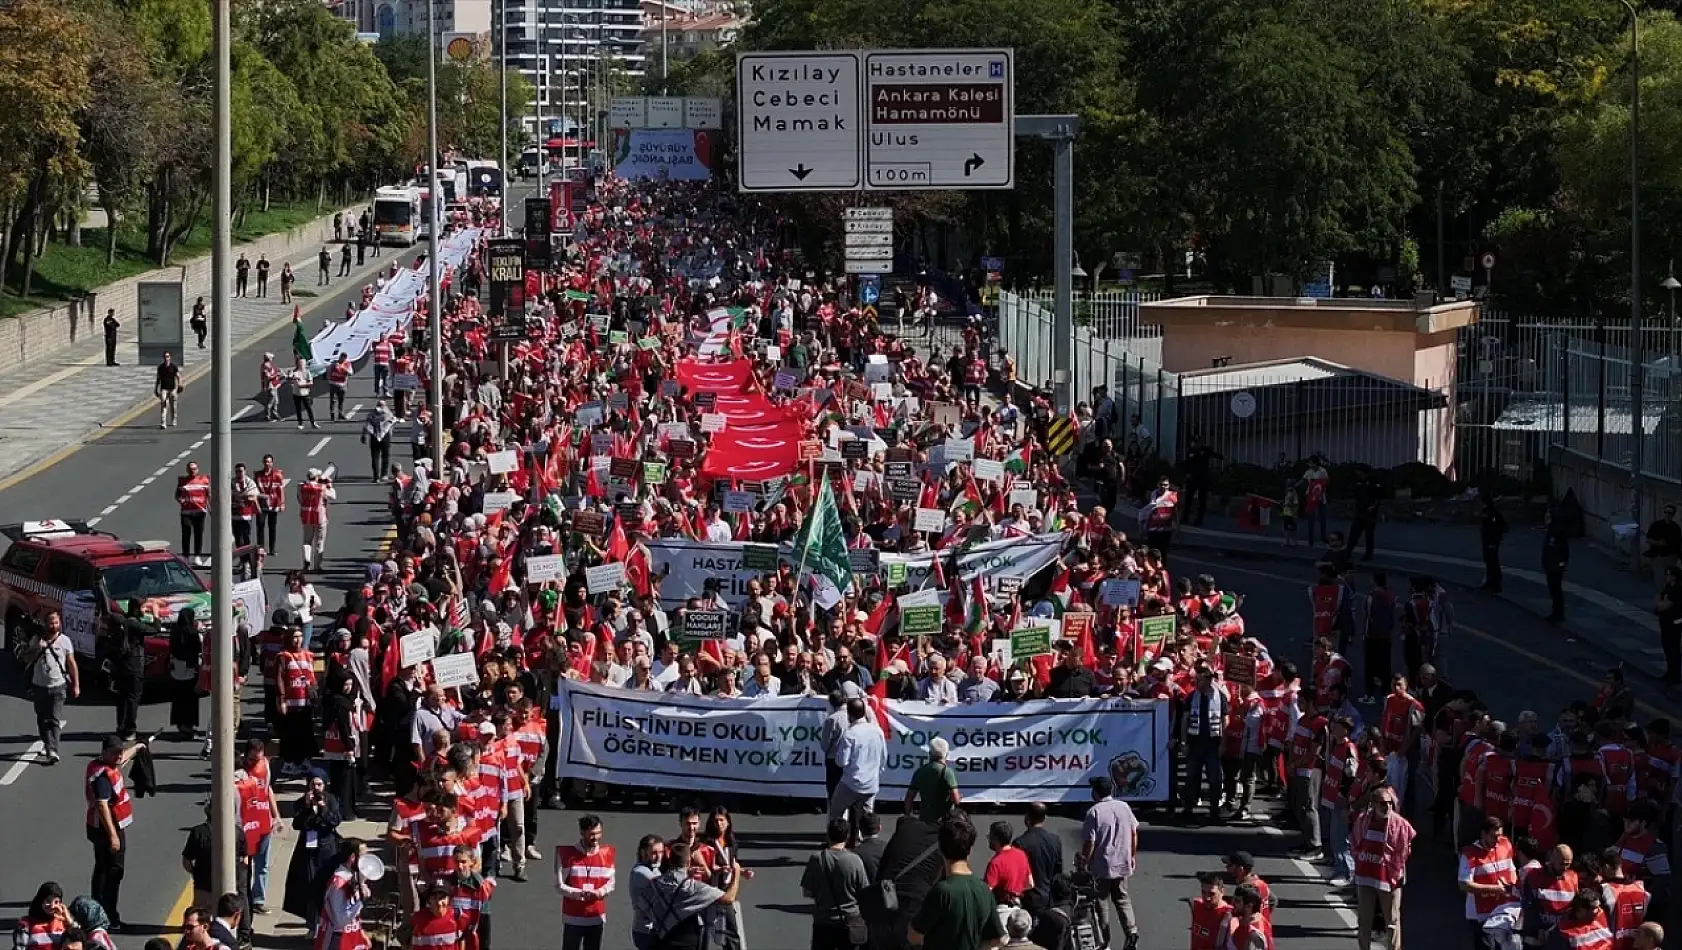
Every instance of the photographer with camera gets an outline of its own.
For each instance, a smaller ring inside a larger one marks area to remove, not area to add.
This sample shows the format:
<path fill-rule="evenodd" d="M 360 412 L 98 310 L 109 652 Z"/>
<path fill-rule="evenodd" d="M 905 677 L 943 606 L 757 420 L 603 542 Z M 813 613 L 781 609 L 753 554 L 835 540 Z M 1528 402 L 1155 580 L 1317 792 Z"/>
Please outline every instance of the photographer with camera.
<path fill-rule="evenodd" d="M 18 659 L 28 673 L 41 744 L 44 765 L 55 765 L 60 759 L 59 746 L 63 709 L 67 699 L 77 698 L 80 692 L 80 676 L 72 641 L 63 633 L 60 613 L 52 610 L 20 647 Z"/>

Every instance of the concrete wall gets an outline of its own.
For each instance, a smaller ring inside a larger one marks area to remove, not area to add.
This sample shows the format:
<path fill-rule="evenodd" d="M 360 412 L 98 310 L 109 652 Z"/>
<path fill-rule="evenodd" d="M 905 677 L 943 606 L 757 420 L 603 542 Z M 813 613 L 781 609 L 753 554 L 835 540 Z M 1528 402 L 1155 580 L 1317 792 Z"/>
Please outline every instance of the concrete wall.
<path fill-rule="evenodd" d="M 1630 522 L 1631 501 L 1630 474 L 1626 467 L 1554 446 L 1549 455 L 1553 497 L 1556 502 L 1572 489 L 1584 511 L 1586 532 L 1593 541 L 1609 545 L 1614 543 L 1611 525 Z M 1642 496 L 1640 525 L 1643 531 L 1665 504 L 1682 504 L 1682 483 L 1644 476 L 1640 484 Z"/>
<path fill-rule="evenodd" d="M 0 319 L 0 375 L 27 363 L 36 363 L 62 356 L 63 362 L 73 362 L 76 357 L 65 351 L 99 346 L 102 339 L 102 322 L 106 310 L 114 308 L 122 327 L 118 338 L 125 342 L 134 340 L 138 331 L 137 308 L 137 285 L 144 281 L 180 280 L 183 284 L 184 310 L 189 314 L 196 296 L 210 296 L 211 257 L 207 255 L 184 264 L 151 271 L 100 287 L 84 301 L 26 313 L 10 319 Z M 260 254 L 269 256 L 277 275 L 281 261 L 294 260 L 310 256 L 333 237 L 331 213 L 290 231 L 277 233 L 235 248 L 235 254 L 245 252 L 254 262 Z M 314 275 L 312 270 L 298 273 Z"/>
<path fill-rule="evenodd" d="M 1216 357 L 1230 357 L 1234 365 L 1311 356 L 1392 378 L 1415 381 L 1415 333 L 1363 329 L 1329 329 L 1276 325 L 1163 325 L 1162 354 L 1163 367 L 1170 372 L 1185 372 L 1209 368 Z"/>

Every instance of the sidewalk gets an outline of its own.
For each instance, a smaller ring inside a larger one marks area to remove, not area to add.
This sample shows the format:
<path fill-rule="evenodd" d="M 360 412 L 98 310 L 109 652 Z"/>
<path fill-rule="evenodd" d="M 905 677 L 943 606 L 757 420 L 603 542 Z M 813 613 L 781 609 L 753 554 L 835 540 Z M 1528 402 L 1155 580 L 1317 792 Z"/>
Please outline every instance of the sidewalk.
<path fill-rule="evenodd" d="M 1567 635 L 1592 646 L 1625 663 L 1630 671 L 1651 679 L 1663 668 L 1663 654 L 1658 644 L 1658 623 L 1651 609 L 1655 593 L 1648 576 L 1634 574 L 1586 540 L 1573 541 L 1565 583 L 1567 619 L 1560 626 Z M 1410 574 L 1423 573 L 1474 589 L 1483 583 L 1484 569 L 1477 525 L 1386 522 L 1378 526 L 1374 561 L 1355 563 L 1391 571 L 1393 586 Z M 1259 533 L 1241 528 L 1234 517 L 1209 514 L 1203 526 L 1180 525 L 1173 546 L 1259 553 L 1311 563 L 1317 560 L 1322 547 L 1287 546 L 1276 524 Z M 1501 549 L 1504 584 L 1500 597 L 1545 619 L 1551 608 L 1540 566 L 1542 531 L 1539 525 L 1513 524 Z M 1114 516 L 1120 524 L 1136 524 L 1137 510 L 1120 503 Z M 1333 523 L 1330 529 L 1348 534 L 1348 525 Z M 1299 538 L 1307 537 L 1299 524 Z"/>
<path fill-rule="evenodd" d="M 148 414 L 156 403 L 151 397 L 155 365 L 139 365 L 133 327 L 124 326 L 117 350 L 118 367 L 105 367 L 103 335 L 90 333 L 71 347 L 49 357 L 0 374 L 0 491 L 62 459 L 86 441 L 141 423 L 156 424 Z M 306 315 L 351 286 L 362 286 L 374 273 L 401 259 L 406 252 L 392 247 L 324 287 L 315 286 L 319 246 L 305 245 L 282 257 L 273 256 L 268 296 L 230 299 L 234 353 L 240 352 L 289 324 L 294 304 L 281 304 L 278 277 L 283 263 L 290 262 L 296 275 L 294 302 Z M 184 318 L 185 344 L 185 382 L 190 386 L 210 372 L 210 349 L 196 349 L 196 341 Z M 232 386 L 236 400 L 257 391 L 255 375 L 248 379 L 235 378 Z M 329 312 L 304 322 L 312 337 L 322 326 L 321 318 L 341 319 L 340 312 Z M 292 355 L 276 351 L 277 363 L 289 368 Z M 234 246 L 231 256 L 234 260 L 251 245 Z M 194 296 L 184 299 L 184 310 L 190 315 Z M 334 274 L 338 268 L 335 245 Z"/>

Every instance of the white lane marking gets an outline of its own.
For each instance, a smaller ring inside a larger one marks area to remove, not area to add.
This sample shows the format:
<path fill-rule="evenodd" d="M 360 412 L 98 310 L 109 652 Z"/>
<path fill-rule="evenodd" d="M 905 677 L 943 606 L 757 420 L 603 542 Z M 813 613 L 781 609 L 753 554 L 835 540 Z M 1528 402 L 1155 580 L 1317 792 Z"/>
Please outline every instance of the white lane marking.
<path fill-rule="evenodd" d="M 330 441 L 332 436 L 323 436 L 320 441 L 307 453 L 309 457 L 313 457 L 319 454 Z"/>
<path fill-rule="evenodd" d="M 147 486 L 156 481 L 158 475 L 154 475 L 142 480 L 140 484 L 141 487 Z"/>
<path fill-rule="evenodd" d="M 202 438 L 192 444 L 191 448 L 187 453 L 183 453 L 183 455 L 190 454 L 190 452 L 199 449 L 208 441 L 208 437 Z"/>
<path fill-rule="evenodd" d="M 169 466 L 164 466 L 155 471 L 152 475 L 153 478 L 161 477 L 169 471 Z"/>
<path fill-rule="evenodd" d="M 1323 901 L 1350 930 L 1358 927 L 1358 917 L 1350 901 L 1327 886 L 1322 895 Z M 1301 873 L 1311 880 L 1318 879 L 1329 882 L 1332 875 L 1331 869 L 1323 869 L 1308 861 L 1287 857 L 1286 859 Z M 1262 824 L 1261 828 L 1264 833 L 1273 836 L 1283 836 L 1285 832 L 1270 824 Z"/>
<path fill-rule="evenodd" d="M 101 517 L 109 515 L 117 509 L 118 504 L 114 503 L 101 510 Z"/>
<path fill-rule="evenodd" d="M 102 521 L 102 517 L 96 516 L 87 521 L 86 523 L 88 527 L 95 527 Z"/>
<path fill-rule="evenodd" d="M 231 417 L 231 421 L 238 421 L 254 409 L 252 405 L 248 404 L 241 407 L 240 410 Z"/>
<path fill-rule="evenodd" d="M 363 404 L 357 403 L 352 405 L 350 409 L 344 415 L 345 420 L 348 421 L 353 420 L 357 413 L 363 408 Z"/>
<path fill-rule="evenodd" d="M 133 492 L 126 493 L 118 498 L 115 502 L 113 506 L 114 507 L 125 503 L 133 497 Z"/>
<path fill-rule="evenodd" d="M 20 756 L 0 778 L 0 786 L 9 786 L 14 784 L 28 766 L 35 763 L 45 751 L 44 743 L 38 739 Z M 61 719 L 61 731 L 65 724 Z M 93 521 L 87 522 L 91 525 Z"/>

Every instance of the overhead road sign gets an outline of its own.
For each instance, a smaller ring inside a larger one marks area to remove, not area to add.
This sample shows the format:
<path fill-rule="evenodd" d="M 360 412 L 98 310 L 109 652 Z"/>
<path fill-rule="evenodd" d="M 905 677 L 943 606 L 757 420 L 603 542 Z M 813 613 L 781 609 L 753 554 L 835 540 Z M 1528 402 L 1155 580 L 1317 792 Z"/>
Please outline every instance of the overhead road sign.
<path fill-rule="evenodd" d="M 893 218 L 893 209 L 889 207 L 868 207 L 857 206 L 844 209 L 843 214 L 844 221 L 853 222 L 862 222 L 866 221 L 879 222 L 891 222 Z"/>
<path fill-rule="evenodd" d="M 861 188 L 863 133 L 860 121 L 860 52 L 744 52 L 737 56 L 739 141 L 738 158 L 740 191 L 773 192 L 855 190 Z"/>
<path fill-rule="evenodd" d="M 845 260 L 845 273 L 857 275 L 883 275 L 892 272 L 892 259 L 867 259 L 849 258 Z"/>
<path fill-rule="evenodd" d="M 892 243 L 885 243 L 880 245 L 872 246 L 848 245 L 845 250 L 845 257 L 849 260 L 891 260 L 893 253 Z"/>
<path fill-rule="evenodd" d="M 854 220 L 850 219 L 843 221 L 844 233 L 849 235 L 858 234 L 887 234 L 893 232 L 893 224 L 891 220 Z"/>
<path fill-rule="evenodd" d="M 964 50 L 871 51 L 864 54 L 865 152 L 865 188 L 873 190 L 1002 189 L 1014 187 L 1014 121 L 1013 52 L 1007 49 Z"/>
<path fill-rule="evenodd" d="M 853 248 L 862 247 L 886 247 L 892 245 L 892 234 L 887 232 L 879 233 L 849 233 L 845 235 L 845 245 L 850 255 Z"/>

